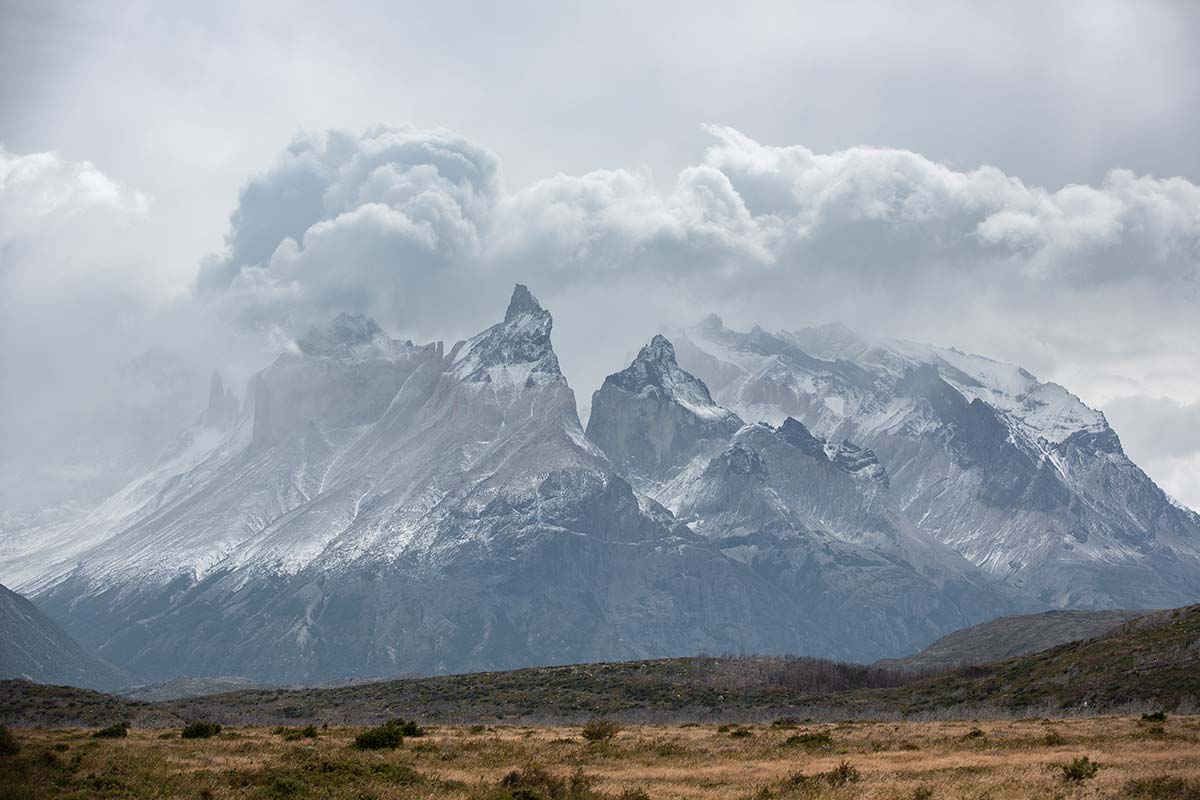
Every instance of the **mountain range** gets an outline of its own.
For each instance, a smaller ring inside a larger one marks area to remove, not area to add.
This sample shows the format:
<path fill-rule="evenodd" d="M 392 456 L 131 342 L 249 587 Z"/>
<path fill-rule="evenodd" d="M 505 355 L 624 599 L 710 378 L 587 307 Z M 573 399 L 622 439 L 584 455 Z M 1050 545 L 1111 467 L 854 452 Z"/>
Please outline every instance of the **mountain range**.
<path fill-rule="evenodd" d="M 652 341 L 595 393 L 586 433 L 551 343 L 552 317 L 524 286 L 517 286 L 501 321 L 454 347 L 394 340 L 369 318 L 344 314 L 309 333 L 250 380 L 241 402 L 214 377 L 207 409 L 152 468 L 82 518 L 5 545 L 0 578 L 32 598 L 81 643 L 148 682 L 180 676 L 244 676 L 260 682 L 302 682 L 410 672 L 436 673 L 725 652 L 796 653 L 862 661 L 908 655 L 949 632 L 999 616 L 1047 609 L 1182 606 L 1200 595 L 1200 517 L 1170 500 L 1127 456 L 1102 416 L 1056 385 L 1041 383 L 1021 369 L 945 349 L 860 337 L 838 326 L 775 334 L 730 331 L 717 318 Z"/>

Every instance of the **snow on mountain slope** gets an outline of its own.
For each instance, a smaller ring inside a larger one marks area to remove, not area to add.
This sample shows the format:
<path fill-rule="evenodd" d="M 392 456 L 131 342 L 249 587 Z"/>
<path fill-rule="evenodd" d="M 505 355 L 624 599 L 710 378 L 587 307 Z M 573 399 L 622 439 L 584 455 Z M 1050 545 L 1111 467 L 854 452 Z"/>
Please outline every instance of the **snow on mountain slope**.
<path fill-rule="evenodd" d="M 1150 607 L 1182 605 L 1200 597 L 1200 517 L 1175 505 L 1125 454 L 1102 414 L 1091 409 L 1061 386 L 1040 382 L 1023 369 L 949 349 L 860 336 L 839 325 L 770 334 L 758 328 L 739 334 L 712 316 L 675 339 L 681 363 L 709 383 L 717 400 L 746 418 L 774 423 L 793 415 L 820 436 L 831 439 L 848 438 L 875 451 L 891 478 L 893 491 L 910 520 L 981 567 L 1044 602 L 1063 607 Z"/>
<path fill-rule="evenodd" d="M 1001 587 L 947 546 L 916 530 L 904 517 L 888 489 L 888 476 L 872 452 L 848 442 L 832 443 L 814 436 L 798 421 L 788 416 L 777 428 L 762 422 L 744 426 L 739 417 L 714 403 L 704 383 L 678 366 L 672 343 L 657 335 L 627 369 L 609 376 L 595 395 L 587 434 L 630 476 L 635 486 L 661 502 L 728 555 L 748 565 L 805 609 L 806 616 L 843 644 L 839 656 L 855 652 L 850 642 L 870 642 L 878 648 L 904 652 L 933 636 L 1023 605 L 1014 592 Z"/>
<path fill-rule="evenodd" d="M 117 497 L 95 525 L 104 532 L 32 577 L 40 602 L 82 641 L 151 679 L 180 675 L 245 675 L 258 680 L 295 681 L 405 672 L 437 672 L 718 651 L 830 652 L 832 643 L 771 583 L 682 526 L 654 502 L 637 496 L 580 428 L 572 392 L 561 373 L 550 342 L 552 319 L 525 287 L 517 286 L 503 321 L 450 350 L 390 341 L 368 319 L 341 317 L 254 377 L 235 425 L 199 455 L 166 463 Z"/>

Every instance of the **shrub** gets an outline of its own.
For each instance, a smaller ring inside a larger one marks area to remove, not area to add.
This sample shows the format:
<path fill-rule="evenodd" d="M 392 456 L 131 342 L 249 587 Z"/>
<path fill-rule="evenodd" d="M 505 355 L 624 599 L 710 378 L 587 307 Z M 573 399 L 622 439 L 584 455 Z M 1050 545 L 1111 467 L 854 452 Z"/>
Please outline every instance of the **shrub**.
<path fill-rule="evenodd" d="M 789 746 L 799 746 L 810 752 L 820 750 L 827 751 L 833 748 L 833 740 L 830 734 L 824 731 L 818 731 L 792 735 L 787 738 L 784 743 Z"/>
<path fill-rule="evenodd" d="M 752 731 L 746 728 L 736 728 L 730 732 L 730 738 L 749 738 L 753 736 Z"/>
<path fill-rule="evenodd" d="M 204 721 L 195 721 L 186 726 L 180 733 L 180 738 L 187 739 L 191 739 L 210 738 L 220 733 L 222 727 L 220 724 Z"/>
<path fill-rule="evenodd" d="M 613 721 L 605 719 L 595 719 L 585 724 L 581 730 L 581 734 L 584 739 L 591 742 L 606 741 L 612 739 L 621 729 L 620 725 Z"/>
<path fill-rule="evenodd" d="M 426 736 L 428 732 L 423 728 L 414 720 L 405 720 L 402 718 L 398 718 L 388 723 L 398 726 L 403 736 L 416 738 Z"/>
<path fill-rule="evenodd" d="M 318 730 L 315 725 L 310 724 L 302 728 L 289 728 L 281 726 L 275 728 L 272 732 L 277 735 L 281 736 L 285 741 L 297 741 L 304 738 L 313 739 L 318 738 Z"/>
<path fill-rule="evenodd" d="M 978 728 L 973 728 L 961 737 L 965 740 L 976 739 L 981 739 L 985 737 L 984 732 Z"/>
<path fill-rule="evenodd" d="M 550 798 L 566 800 L 589 800 L 594 797 L 593 787 L 595 779 L 578 769 L 566 778 L 555 775 L 539 765 L 531 764 L 520 770 L 514 770 L 506 774 L 498 783 L 498 787 L 506 793 L 502 797 L 517 800 L 539 800 L 543 798 Z M 630 800 L 638 800 L 637 795 L 629 795 Z"/>
<path fill-rule="evenodd" d="M 799 773 L 792 774 L 784 781 L 785 786 L 796 787 L 810 787 L 823 781 L 832 787 L 838 787 L 857 782 L 862 779 L 859 770 L 848 762 L 842 761 L 838 766 L 831 770 L 809 776 Z"/>
<path fill-rule="evenodd" d="M 19 754 L 20 750 L 20 745 L 16 738 L 7 727 L 0 725 L 0 756 L 13 756 Z"/>
<path fill-rule="evenodd" d="M 128 735 L 128 722 L 120 722 L 100 729 L 91 734 L 95 738 L 122 738 Z"/>
<path fill-rule="evenodd" d="M 830 785 L 836 787 L 858 782 L 861 778 L 861 774 L 856 768 L 844 760 L 835 768 L 821 775 Z"/>
<path fill-rule="evenodd" d="M 1053 730 L 1046 733 L 1043 740 L 1044 745 L 1052 747 L 1064 744 L 1064 738 L 1056 731 Z"/>
<path fill-rule="evenodd" d="M 1080 756 L 1067 764 L 1057 765 L 1061 771 L 1064 782 L 1077 783 L 1094 778 L 1101 766 L 1097 763 L 1090 761 L 1087 756 Z"/>
<path fill-rule="evenodd" d="M 1152 723 L 1163 723 L 1167 721 L 1167 714 L 1161 710 L 1155 712 L 1142 714 L 1141 719 L 1143 722 Z"/>
<path fill-rule="evenodd" d="M 921 786 L 914 789 L 911 796 L 911 800 L 932 800 L 934 793 L 931 788 L 925 786 Z"/>
<path fill-rule="evenodd" d="M 355 737 L 353 747 L 357 749 L 394 749 L 401 746 L 403 742 L 403 734 L 401 726 L 394 721 L 389 721 L 375 728 L 362 732 Z"/>

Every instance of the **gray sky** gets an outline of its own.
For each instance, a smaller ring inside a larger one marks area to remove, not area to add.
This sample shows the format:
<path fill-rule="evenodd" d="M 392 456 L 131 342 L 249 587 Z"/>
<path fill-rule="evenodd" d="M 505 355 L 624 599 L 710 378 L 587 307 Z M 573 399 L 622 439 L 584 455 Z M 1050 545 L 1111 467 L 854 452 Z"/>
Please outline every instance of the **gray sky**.
<path fill-rule="evenodd" d="M 111 383 L 112 365 L 152 344 L 242 377 L 299 327 L 340 308 L 370 312 L 397 334 L 453 339 L 490 320 L 513 278 L 526 281 L 555 310 L 561 358 L 581 400 L 658 328 L 719 310 L 734 323 L 792 328 L 837 318 L 866 331 L 934 341 L 1020 363 L 1106 410 L 1130 452 L 1170 492 L 1200 507 L 1200 322 L 1200 146 L 1200 5 L 1185 2 L 589 4 L 65 3 L 0 0 L 1 276 L 5 370 L 29 379 L 2 382 L 0 411 L 25 428 L 87 404 L 67 388 L 85 380 L 92 398 L 127 391 Z"/>

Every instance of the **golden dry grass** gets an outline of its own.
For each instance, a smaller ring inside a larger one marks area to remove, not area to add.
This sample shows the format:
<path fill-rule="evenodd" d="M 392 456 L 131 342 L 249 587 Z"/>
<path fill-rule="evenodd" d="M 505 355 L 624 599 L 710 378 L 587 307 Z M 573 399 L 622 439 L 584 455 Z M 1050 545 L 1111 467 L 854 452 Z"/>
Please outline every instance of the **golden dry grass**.
<path fill-rule="evenodd" d="M 253 798 L 308 797 L 360 799 L 522 797 L 497 788 L 504 775 L 536 764 L 563 778 L 578 770 L 594 778 L 593 791 L 611 797 L 640 788 L 651 799 L 809 798 L 1026 800 L 1030 798 L 1125 798 L 1133 781 L 1169 777 L 1181 780 L 1148 797 L 1175 800 L 1200 797 L 1200 717 L 1173 717 L 1158 725 L 1133 717 L 1100 717 L 1083 719 L 961 722 L 869 722 L 799 725 L 795 728 L 739 725 L 751 735 L 735 735 L 729 726 L 641 726 L 625 728 L 610 742 L 586 743 L 577 727 L 441 727 L 392 751 L 358 751 L 349 746 L 361 728 L 324 729 L 318 738 L 288 741 L 268 728 L 235 728 L 208 740 L 163 739 L 161 730 L 134 730 L 124 739 L 96 739 L 82 730 L 17 730 L 21 754 L 0 759 L 0 798 Z M 1077 782 L 1066 782 L 1060 767 L 1083 755 L 1102 766 L 1096 776 Z M 794 781 L 791 776 L 826 773 L 844 762 L 856 769 L 859 779 L 837 787 L 824 779 Z M 807 747 L 793 737 L 825 733 L 830 738 L 808 736 Z"/>

